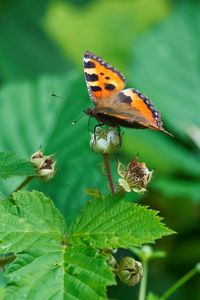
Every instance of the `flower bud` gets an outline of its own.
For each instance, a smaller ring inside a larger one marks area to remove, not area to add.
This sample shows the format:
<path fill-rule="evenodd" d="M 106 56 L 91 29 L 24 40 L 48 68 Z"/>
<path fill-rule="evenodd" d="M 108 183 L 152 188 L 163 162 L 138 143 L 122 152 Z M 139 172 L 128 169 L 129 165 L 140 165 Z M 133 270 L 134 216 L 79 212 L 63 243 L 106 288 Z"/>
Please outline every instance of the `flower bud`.
<path fill-rule="evenodd" d="M 37 168 L 39 169 L 43 164 L 44 160 L 44 157 L 43 152 L 39 151 L 35 152 L 31 157 L 31 161 L 36 167 Z"/>
<path fill-rule="evenodd" d="M 45 157 L 41 151 L 36 151 L 31 157 L 31 161 L 35 166 L 38 172 L 38 175 L 44 179 L 47 180 L 52 179 L 55 173 L 55 163 L 56 163 L 53 158 L 53 155 L 46 156 Z"/>
<path fill-rule="evenodd" d="M 115 128 L 110 128 L 112 127 L 106 128 L 106 129 L 99 126 L 99 127 L 96 128 L 95 132 L 91 134 L 90 145 L 91 147 L 95 152 L 105 154 L 114 152 L 120 145 L 120 138 L 121 138 L 119 134 Z"/>
<path fill-rule="evenodd" d="M 153 171 L 149 171 L 145 164 L 146 163 L 142 163 L 138 162 L 138 158 L 137 158 L 133 160 L 128 164 L 127 168 L 119 162 L 118 165 L 118 173 L 121 178 L 117 180 L 119 185 L 124 191 L 128 192 L 132 191 L 137 192 L 144 192 L 146 191 L 146 187 L 149 182 L 151 179 Z"/>
<path fill-rule="evenodd" d="M 124 283 L 129 286 L 133 286 L 137 284 L 143 276 L 143 269 L 142 264 L 131 257 L 125 257 L 119 262 L 117 274 L 120 280 Z"/>

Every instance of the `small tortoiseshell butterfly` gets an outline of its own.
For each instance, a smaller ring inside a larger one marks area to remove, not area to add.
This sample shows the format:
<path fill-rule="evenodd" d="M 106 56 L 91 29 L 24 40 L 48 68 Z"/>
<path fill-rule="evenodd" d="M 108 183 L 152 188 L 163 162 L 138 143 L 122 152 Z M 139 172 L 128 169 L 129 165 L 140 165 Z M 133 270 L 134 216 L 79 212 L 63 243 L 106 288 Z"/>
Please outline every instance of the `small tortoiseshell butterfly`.
<path fill-rule="evenodd" d="M 90 108 L 85 111 L 86 114 L 95 118 L 102 123 L 111 126 L 120 126 L 130 128 L 140 128 L 144 129 L 147 128 L 164 132 L 164 133 L 172 135 L 163 128 L 160 113 L 157 111 L 148 98 L 139 91 L 133 88 L 123 89 L 126 81 L 122 73 L 99 57 L 88 51 L 83 55 L 85 77 L 89 95 L 94 104 L 94 108 Z"/>

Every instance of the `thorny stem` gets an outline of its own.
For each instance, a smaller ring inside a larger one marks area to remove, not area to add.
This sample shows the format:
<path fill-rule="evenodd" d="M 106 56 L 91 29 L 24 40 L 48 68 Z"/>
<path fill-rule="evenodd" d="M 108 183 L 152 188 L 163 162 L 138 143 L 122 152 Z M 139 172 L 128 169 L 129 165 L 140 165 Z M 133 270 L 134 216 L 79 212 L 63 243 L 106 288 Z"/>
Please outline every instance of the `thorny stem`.
<path fill-rule="evenodd" d="M 147 282 L 148 266 L 148 260 L 145 259 L 143 262 L 143 267 L 144 275 L 142 279 L 140 284 L 139 295 L 139 300 L 145 300 L 146 296 L 146 290 Z"/>
<path fill-rule="evenodd" d="M 165 292 L 165 293 L 160 297 L 164 300 L 168 299 L 172 294 L 186 282 L 198 272 L 199 271 L 195 268 L 194 268 L 186 274 L 181 278 Z"/>
<path fill-rule="evenodd" d="M 106 169 L 106 174 L 109 186 L 112 193 L 113 194 L 115 194 L 115 189 L 112 176 L 111 171 L 109 159 L 109 154 L 103 154 L 104 162 Z"/>

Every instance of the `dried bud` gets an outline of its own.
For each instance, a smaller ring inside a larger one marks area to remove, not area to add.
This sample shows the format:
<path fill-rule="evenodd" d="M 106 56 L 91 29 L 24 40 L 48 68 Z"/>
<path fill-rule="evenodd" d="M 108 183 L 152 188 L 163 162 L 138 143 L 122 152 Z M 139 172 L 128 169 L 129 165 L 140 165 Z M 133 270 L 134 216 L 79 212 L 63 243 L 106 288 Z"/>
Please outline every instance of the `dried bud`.
<path fill-rule="evenodd" d="M 119 264 L 117 274 L 121 281 L 127 285 L 129 286 L 133 286 L 137 284 L 143 276 L 143 269 L 142 264 L 131 257 L 126 257 L 122 259 Z"/>
<path fill-rule="evenodd" d="M 99 128 L 98 126 L 93 134 L 91 134 L 90 145 L 95 152 L 105 154 L 114 152 L 120 145 L 120 136 L 116 129 L 111 127 L 106 129 L 102 128 L 99 125 Z"/>
<path fill-rule="evenodd" d="M 118 166 L 118 173 L 121 177 L 118 181 L 119 186 L 123 188 L 126 192 L 132 192 L 130 191 L 139 192 L 144 192 L 146 191 L 146 187 L 148 183 L 151 179 L 153 171 L 149 171 L 145 164 L 146 163 L 142 163 L 138 162 L 138 158 L 137 158 L 133 160 L 128 164 L 127 168 L 123 166 L 119 161 Z"/>
<path fill-rule="evenodd" d="M 109 254 L 107 258 L 107 261 L 108 265 L 112 267 L 112 268 L 116 268 L 115 267 L 117 264 L 116 260 L 112 254 Z"/>
<path fill-rule="evenodd" d="M 45 157 L 41 151 L 36 151 L 31 157 L 31 162 L 36 166 L 38 173 L 39 176 L 46 180 L 52 179 L 55 173 L 55 163 L 56 163 L 53 158 L 53 155 L 46 156 Z"/>

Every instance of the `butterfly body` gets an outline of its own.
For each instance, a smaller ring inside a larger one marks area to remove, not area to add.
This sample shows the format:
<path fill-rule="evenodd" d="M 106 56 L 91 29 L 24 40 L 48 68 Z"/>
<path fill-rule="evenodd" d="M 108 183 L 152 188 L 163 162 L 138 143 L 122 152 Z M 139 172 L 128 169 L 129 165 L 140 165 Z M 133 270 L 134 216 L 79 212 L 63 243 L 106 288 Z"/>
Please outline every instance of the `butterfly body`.
<path fill-rule="evenodd" d="M 101 123 L 112 127 L 120 126 L 130 128 L 139 128 L 143 129 L 147 128 L 164 132 L 170 135 L 172 135 L 163 129 L 160 113 L 155 108 L 149 99 L 139 91 L 133 88 L 123 89 L 125 85 L 125 78 L 123 74 L 99 57 L 87 51 L 84 55 L 83 59 L 84 61 L 84 67 L 85 77 L 89 95 L 95 106 L 85 111 L 86 114 L 97 119 Z"/>
<path fill-rule="evenodd" d="M 99 109 L 97 108 L 90 108 L 84 112 L 86 113 L 86 114 L 97 119 L 99 122 L 112 127 L 116 127 L 120 126 L 128 128 L 136 128 L 145 129 L 145 126 L 144 126 L 135 120 L 134 119 L 131 123 L 129 122 L 124 118 L 124 119 L 113 116 L 112 115 L 112 110 L 111 110 L 108 108 Z"/>

